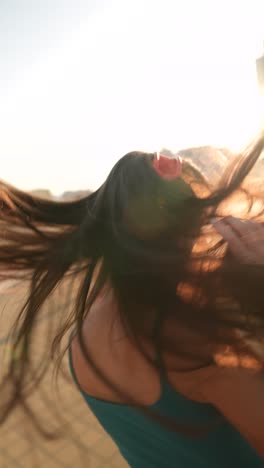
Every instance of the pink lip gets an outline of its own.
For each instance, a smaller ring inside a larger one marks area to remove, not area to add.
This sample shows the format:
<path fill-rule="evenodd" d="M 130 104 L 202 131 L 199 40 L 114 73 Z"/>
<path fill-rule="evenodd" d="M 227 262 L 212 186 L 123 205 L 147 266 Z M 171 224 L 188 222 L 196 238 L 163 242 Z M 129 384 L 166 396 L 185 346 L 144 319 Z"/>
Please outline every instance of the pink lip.
<path fill-rule="evenodd" d="M 163 178 L 167 180 L 172 180 L 179 177 L 181 175 L 182 167 L 182 161 L 180 157 L 175 157 L 173 158 L 161 155 L 160 154 L 158 159 L 158 154 L 156 153 L 154 158 L 153 167 L 158 174 Z"/>

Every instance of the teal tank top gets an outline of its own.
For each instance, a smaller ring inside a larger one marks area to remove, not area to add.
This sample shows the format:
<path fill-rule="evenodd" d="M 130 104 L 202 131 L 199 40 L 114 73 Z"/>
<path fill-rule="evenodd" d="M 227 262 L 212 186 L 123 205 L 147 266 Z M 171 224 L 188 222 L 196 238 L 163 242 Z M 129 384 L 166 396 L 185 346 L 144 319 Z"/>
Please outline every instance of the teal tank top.
<path fill-rule="evenodd" d="M 236 429 L 227 422 L 212 405 L 192 401 L 174 390 L 164 378 L 161 382 L 162 390 L 160 400 L 149 408 L 158 413 L 170 418 L 174 418 L 176 423 L 193 425 L 201 424 L 202 425 L 215 422 L 216 418 L 221 418 L 221 423 L 208 433 L 196 439 L 188 437 L 180 433 L 168 430 L 159 423 L 149 418 L 136 409 L 121 404 L 102 401 L 90 396 L 82 390 L 78 384 L 73 367 L 71 351 L 69 346 L 69 361 L 71 373 L 78 388 L 90 409 L 102 426 L 115 443 L 130 467 L 135 468 L 259 468 L 264 467 L 264 462 Z"/>

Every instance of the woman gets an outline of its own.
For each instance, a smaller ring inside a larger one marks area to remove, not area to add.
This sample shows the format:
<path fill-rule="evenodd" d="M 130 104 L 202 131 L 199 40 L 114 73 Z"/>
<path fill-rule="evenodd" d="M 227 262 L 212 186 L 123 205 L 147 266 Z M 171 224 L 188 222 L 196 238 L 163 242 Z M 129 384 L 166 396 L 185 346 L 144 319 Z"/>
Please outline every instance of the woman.
<path fill-rule="evenodd" d="M 62 203 L 37 199 L 6 184 L 1 184 L 0 270 L 3 276 L 31 279 L 30 293 L 14 328 L 14 344 L 8 372 L 2 384 L 9 392 L 2 393 L 1 422 L 5 420 L 15 407 L 21 403 L 28 413 L 30 407 L 26 393 L 37 387 L 43 373 L 32 372 L 31 357 L 36 324 L 44 302 L 66 274 L 77 277 L 80 285 L 75 298 L 74 314 L 65 318 L 65 324 L 54 339 L 54 349 L 68 328 L 72 328 L 69 351 L 71 371 L 79 389 L 92 411 L 115 442 L 130 466 L 143 468 L 166 467 L 264 467 L 264 412 L 263 397 L 264 385 L 263 362 L 264 311 L 263 290 L 264 271 L 262 194 L 246 194 L 243 181 L 260 156 L 264 146 L 264 134 L 255 142 L 228 167 L 218 187 L 212 189 L 198 171 L 178 157 L 171 159 L 157 154 L 129 153 L 117 163 L 100 189 L 81 200 Z M 232 217 L 242 196 L 250 202 L 243 221 Z M 46 349 L 42 360 L 48 359 Z"/>

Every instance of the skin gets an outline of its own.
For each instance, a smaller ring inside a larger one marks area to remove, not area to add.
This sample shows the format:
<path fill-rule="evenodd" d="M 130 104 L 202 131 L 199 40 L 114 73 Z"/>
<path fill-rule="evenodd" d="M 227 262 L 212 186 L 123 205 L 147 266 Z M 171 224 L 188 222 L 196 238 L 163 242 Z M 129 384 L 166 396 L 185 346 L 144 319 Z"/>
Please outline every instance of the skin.
<path fill-rule="evenodd" d="M 168 379 L 173 388 L 187 397 L 195 401 L 211 403 L 235 426 L 256 450 L 264 458 L 264 407 L 263 403 L 264 385 L 264 373 L 249 363 L 244 367 L 231 368 L 218 366 L 215 358 L 216 364 L 190 372 L 168 372 Z M 84 341 L 93 360 L 102 372 L 127 395 L 137 400 L 140 404 L 151 405 L 159 399 L 161 393 L 160 376 L 158 372 L 146 359 L 127 337 L 121 323 L 113 294 L 110 289 L 101 295 L 93 305 L 84 325 L 83 330 Z M 241 262 L 264 263 L 264 226 L 248 221 L 243 221 L 233 218 L 227 218 L 222 220 L 212 221 L 213 226 L 228 244 L 231 251 Z M 72 343 L 73 364 L 77 378 L 82 389 L 91 396 L 107 401 L 121 404 L 125 403 L 115 391 L 103 382 L 90 365 L 86 361 L 75 336 Z M 167 324 L 163 333 L 173 334 L 175 340 L 184 339 L 203 347 L 204 343 L 200 343 L 201 337 L 196 336 L 194 331 L 184 329 Z M 156 161 L 157 167 L 153 166 L 160 176 L 166 178 L 168 166 L 176 163 L 160 154 L 161 165 Z M 164 355 L 163 359 L 166 366 L 172 368 L 173 364 L 185 366 L 186 362 L 173 361 L 175 357 Z M 154 350 L 151 343 L 145 342 L 141 344 L 149 355 L 153 358 Z"/>
<path fill-rule="evenodd" d="M 168 378 L 174 389 L 187 397 L 197 401 L 211 403 L 221 412 L 232 425 L 236 427 L 254 448 L 260 456 L 264 457 L 264 407 L 263 403 L 264 385 L 264 373 L 247 364 L 247 367 L 232 368 L 215 366 L 209 366 L 201 370 L 183 373 L 169 372 Z M 110 290 L 96 301 L 84 325 L 84 337 L 86 345 L 94 361 L 112 382 L 119 385 L 124 392 L 136 399 L 142 404 L 151 405 L 159 399 L 161 391 L 160 382 L 160 377 L 157 372 L 127 338 L 119 318 L 114 298 Z M 263 246 L 264 226 L 231 218 L 212 223 L 216 230 L 229 244 L 231 251 L 243 262 L 264 263 L 264 251 Z M 77 378 L 82 389 L 91 396 L 110 402 L 123 403 L 118 394 L 100 379 L 86 361 L 81 351 L 76 338 L 74 338 L 72 345 L 73 362 Z M 193 339 L 189 331 L 177 329 L 174 337 L 185 335 L 187 339 Z M 146 351 L 152 356 L 154 351 L 149 343 L 143 343 Z M 170 356 L 164 356 L 164 361 L 169 365 L 173 364 Z M 167 331 L 171 333 L 170 326 Z"/>
<path fill-rule="evenodd" d="M 264 264 L 264 224 L 262 224 L 250 221 L 244 221 L 233 217 L 229 217 L 219 221 L 213 221 L 213 224 L 218 233 L 227 241 L 230 249 L 235 256 L 243 263 L 250 263 L 262 265 Z"/>

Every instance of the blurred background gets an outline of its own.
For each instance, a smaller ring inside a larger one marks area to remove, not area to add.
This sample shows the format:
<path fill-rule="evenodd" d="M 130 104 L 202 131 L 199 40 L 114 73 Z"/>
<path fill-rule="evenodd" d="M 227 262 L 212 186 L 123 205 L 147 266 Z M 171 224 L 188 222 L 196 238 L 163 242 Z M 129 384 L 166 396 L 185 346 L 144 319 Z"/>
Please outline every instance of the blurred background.
<path fill-rule="evenodd" d="M 0 178 L 22 189 L 36 192 L 42 196 L 71 197 L 96 188 L 102 183 L 113 165 L 125 153 L 136 149 L 155 151 L 165 148 L 169 156 L 179 150 L 184 158 L 191 158 L 211 180 L 216 180 L 234 152 L 242 148 L 263 126 L 264 103 L 257 76 L 256 59 L 262 56 L 264 33 L 264 0 L 109 0 L 0 0 Z M 22 413 L 14 414 L 0 430 L 0 468 L 18 467 L 22 468 L 57 467 L 124 468 L 126 464 L 88 409 L 75 387 L 60 377 L 59 384 L 60 394 L 55 393 L 49 373 L 43 386 L 60 414 L 64 416 L 71 431 L 57 442 L 46 442 L 30 429 Z M 0 368 L 2 372 L 3 357 L 9 346 L 7 332 L 27 293 L 27 286 L 10 281 L 0 285 Z M 65 315 L 67 284 L 62 284 L 55 296 L 48 301 L 39 324 L 40 336 L 36 357 L 41 350 L 41 343 L 51 316 Z M 35 409 L 49 429 L 54 421 L 37 394 L 34 401 Z M 253 173 L 255 187 L 263 187 L 264 158 Z M 263 62 L 259 62 L 259 76 L 263 76 Z"/>
<path fill-rule="evenodd" d="M 48 189 L 58 196 L 63 191 L 95 189 L 102 183 L 114 163 L 125 153 L 135 149 L 158 150 L 163 147 L 176 151 L 188 147 L 207 145 L 227 146 L 233 151 L 241 148 L 259 129 L 263 120 L 263 98 L 259 92 L 256 73 L 256 60 L 262 53 L 264 34 L 263 28 L 264 0 L 190 0 L 1 0 L 0 5 L 0 137 L 1 178 L 25 190 Z"/>

